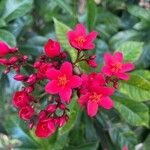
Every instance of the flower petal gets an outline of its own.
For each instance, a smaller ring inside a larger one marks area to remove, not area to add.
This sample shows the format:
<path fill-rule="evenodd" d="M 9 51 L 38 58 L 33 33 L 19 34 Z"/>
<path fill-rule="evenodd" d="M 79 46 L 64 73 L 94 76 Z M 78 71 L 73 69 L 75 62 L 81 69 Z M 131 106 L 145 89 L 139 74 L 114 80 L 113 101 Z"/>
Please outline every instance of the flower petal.
<path fill-rule="evenodd" d="M 94 44 L 90 42 L 88 44 L 87 41 L 83 47 L 84 50 L 90 50 L 95 48 L 95 44 Z"/>
<path fill-rule="evenodd" d="M 65 89 L 61 89 L 60 93 L 59 91 L 59 95 L 61 99 L 61 100 L 67 103 L 70 103 L 72 92 L 72 90 L 68 88 L 63 88 Z"/>
<path fill-rule="evenodd" d="M 122 70 L 123 72 L 130 71 L 134 69 L 135 67 L 133 63 L 125 63 L 124 65 L 123 63 Z"/>
<path fill-rule="evenodd" d="M 90 32 L 86 37 L 86 40 L 89 42 L 93 42 L 91 41 L 95 40 L 96 36 L 97 38 L 98 33 L 95 31 Z"/>
<path fill-rule="evenodd" d="M 61 73 L 67 75 L 68 77 L 72 76 L 72 64 L 68 62 L 64 62 L 61 66 L 60 71 Z"/>
<path fill-rule="evenodd" d="M 104 77 L 102 73 L 98 73 L 95 80 L 101 85 L 104 85 L 106 83 Z"/>
<path fill-rule="evenodd" d="M 108 96 L 112 95 L 115 91 L 114 88 L 110 87 L 106 87 L 102 86 L 97 88 L 98 92 L 104 95 L 108 95 Z"/>
<path fill-rule="evenodd" d="M 54 80 L 50 82 L 45 86 L 45 91 L 50 94 L 55 94 L 59 92 L 60 91 L 60 87 L 58 86 L 58 82 L 55 80 Z"/>
<path fill-rule="evenodd" d="M 75 88 L 79 87 L 82 83 L 82 79 L 79 77 L 75 75 L 73 75 L 71 79 L 69 85 L 72 87 L 70 88 Z"/>
<path fill-rule="evenodd" d="M 104 66 L 102 69 L 102 72 L 107 75 L 110 76 L 112 75 L 112 71 L 111 70 L 108 66 Z"/>
<path fill-rule="evenodd" d="M 115 52 L 114 56 L 113 57 L 116 62 L 122 62 L 123 60 L 123 53 L 119 52 Z"/>
<path fill-rule="evenodd" d="M 94 117 L 96 114 L 98 110 L 98 104 L 95 102 L 93 102 L 89 100 L 87 106 L 87 110 L 88 114 L 90 117 Z"/>
<path fill-rule="evenodd" d="M 51 80 L 56 79 L 57 79 L 58 75 L 59 77 L 60 71 L 56 69 L 48 69 L 46 73 L 47 78 Z"/>
<path fill-rule="evenodd" d="M 78 35 L 83 35 L 83 37 L 86 33 L 86 30 L 83 24 L 79 23 L 81 24 L 77 24 L 75 30 Z"/>
<path fill-rule="evenodd" d="M 119 78 L 123 80 L 129 80 L 129 75 L 125 73 L 116 73 L 115 75 Z"/>
<path fill-rule="evenodd" d="M 111 53 L 107 52 L 104 54 L 104 58 L 105 64 L 108 64 L 112 62 L 113 61 L 113 57 L 112 57 Z"/>
<path fill-rule="evenodd" d="M 82 96 L 78 99 L 78 102 L 82 108 L 85 104 L 86 106 L 86 104 L 88 100 L 89 94 L 86 94 Z"/>
<path fill-rule="evenodd" d="M 99 106 L 101 106 L 106 109 L 110 109 L 114 107 L 114 103 L 110 97 L 102 97 L 100 101 L 99 102 Z"/>

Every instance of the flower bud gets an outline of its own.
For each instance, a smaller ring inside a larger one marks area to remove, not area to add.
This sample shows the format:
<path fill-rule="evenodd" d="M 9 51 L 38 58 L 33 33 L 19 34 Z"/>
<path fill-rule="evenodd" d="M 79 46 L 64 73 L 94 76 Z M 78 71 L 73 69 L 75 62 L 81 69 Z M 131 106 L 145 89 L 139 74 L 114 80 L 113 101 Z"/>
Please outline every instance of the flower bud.
<path fill-rule="evenodd" d="M 93 60 L 88 60 L 88 63 L 90 67 L 95 68 L 98 66 L 98 65 L 95 60 L 91 59 Z"/>
<path fill-rule="evenodd" d="M 62 127 L 65 125 L 68 120 L 68 116 L 66 115 L 59 118 L 59 126 Z"/>
<path fill-rule="evenodd" d="M 46 112 L 48 111 L 43 110 L 39 112 L 39 120 L 44 119 L 45 119 L 48 113 Z"/>
<path fill-rule="evenodd" d="M 0 41 L 0 57 L 6 56 L 6 55 L 10 53 L 10 48 L 8 44 L 3 41 Z"/>
<path fill-rule="evenodd" d="M 46 109 L 49 113 L 52 113 L 56 111 L 57 107 L 55 104 L 49 104 Z"/>
<path fill-rule="evenodd" d="M 0 64 L 3 65 L 8 65 L 9 63 L 8 59 L 4 58 L 0 58 Z"/>
<path fill-rule="evenodd" d="M 12 47 L 14 48 L 10 48 L 10 53 L 14 53 L 18 51 L 18 48 L 16 47 Z"/>
<path fill-rule="evenodd" d="M 8 67 L 4 72 L 4 74 L 8 74 L 10 72 L 10 68 Z"/>
<path fill-rule="evenodd" d="M 17 62 L 18 61 L 18 57 L 14 56 L 15 57 L 11 57 L 9 60 L 9 62 L 11 65 Z"/>
<path fill-rule="evenodd" d="M 30 122 L 29 125 L 29 129 L 32 129 L 34 125 L 34 122 Z"/>
<path fill-rule="evenodd" d="M 92 55 L 88 58 L 91 59 L 96 59 L 96 55 Z"/>
<path fill-rule="evenodd" d="M 22 58 L 23 61 L 27 61 L 28 60 L 28 56 L 27 55 L 23 55 Z"/>
<path fill-rule="evenodd" d="M 41 62 L 40 61 L 36 61 L 34 64 L 34 68 L 39 68 L 41 66 Z"/>
<path fill-rule="evenodd" d="M 61 54 L 61 58 L 64 59 L 67 57 L 67 53 L 66 52 L 62 52 Z"/>
<path fill-rule="evenodd" d="M 18 81 L 25 81 L 27 78 L 28 77 L 22 74 L 18 74 L 14 76 L 14 79 Z"/>
<path fill-rule="evenodd" d="M 35 83 L 37 78 L 36 74 L 31 74 L 28 78 L 26 82 L 30 84 L 31 84 Z"/>
<path fill-rule="evenodd" d="M 51 39 L 50 38 L 46 44 L 45 44 L 44 48 L 46 55 L 47 55 L 51 58 L 53 58 L 60 55 L 60 52 L 61 50 L 59 42 L 55 41 Z"/>
<path fill-rule="evenodd" d="M 34 89 L 34 87 L 33 86 L 29 86 L 25 88 L 25 90 L 27 93 L 31 93 Z"/>
<path fill-rule="evenodd" d="M 59 107 L 61 110 L 65 110 L 66 108 L 66 106 L 62 104 L 60 104 Z"/>
<path fill-rule="evenodd" d="M 19 112 L 19 117 L 24 120 L 28 120 L 32 117 L 34 113 L 34 109 L 29 105 L 22 107 Z"/>

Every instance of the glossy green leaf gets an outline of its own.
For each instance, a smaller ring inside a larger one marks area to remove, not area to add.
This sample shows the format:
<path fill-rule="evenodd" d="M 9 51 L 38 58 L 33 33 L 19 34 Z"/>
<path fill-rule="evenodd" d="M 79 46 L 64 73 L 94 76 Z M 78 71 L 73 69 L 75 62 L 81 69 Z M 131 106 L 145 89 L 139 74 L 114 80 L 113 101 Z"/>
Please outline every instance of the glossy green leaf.
<path fill-rule="evenodd" d="M 109 130 L 109 134 L 111 138 L 111 139 L 113 142 L 114 143 L 119 146 L 120 146 L 120 150 L 121 149 L 126 145 L 129 149 L 133 150 L 135 146 L 137 143 L 137 138 L 134 132 L 130 130 L 128 126 L 124 124 L 119 123 L 117 124 L 113 124 L 113 125 Z"/>
<path fill-rule="evenodd" d="M 129 97 L 135 101 L 142 102 L 142 101 L 146 101 L 150 100 L 150 82 L 142 77 L 143 76 L 133 74 L 131 75 L 130 73 L 130 80 L 126 81 L 122 81 L 120 85 L 120 92 L 125 94 L 129 96 Z"/>
<path fill-rule="evenodd" d="M 129 13 L 130 13 L 135 16 L 145 20 L 149 22 L 150 22 L 150 11 L 143 8 L 139 6 L 133 5 L 129 6 L 128 5 L 128 9 Z"/>
<path fill-rule="evenodd" d="M 71 47 L 68 41 L 67 34 L 68 31 L 71 30 L 69 27 L 64 24 L 60 22 L 55 18 L 54 19 L 54 23 L 55 27 L 56 35 L 58 39 L 58 40 L 61 44 L 65 51 L 66 50 L 70 55 L 73 62 L 75 60 L 77 55 L 77 51 L 73 48 Z"/>
<path fill-rule="evenodd" d="M 113 98 L 115 101 L 115 107 L 119 112 L 122 118 L 130 124 L 134 126 L 144 126 L 148 127 L 149 125 L 149 112 L 148 108 L 145 104 L 138 102 L 136 102 L 129 98 L 125 97 L 125 95 L 121 95 L 117 96 L 114 96 Z"/>
<path fill-rule="evenodd" d="M 140 70 L 136 70 L 132 72 L 132 74 L 139 75 L 148 80 L 150 80 L 150 71 L 148 70 L 142 69 L 138 69 Z"/>
<path fill-rule="evenodd" d="M 0 19 L 0 27 L 2 27 L 6 26 L 6 22 L 2 19 Z"/>
<path fill-rule="evenodd" d="M 5 6 L 5 10 L 2 17 L 3 18 L 7 21 L 5 22 L 8 22 L 12 20 L 22 16 L 31 10 L 33 6 L 32 7 L 33 1 L 34 0 L 5 0 L 7 1 Z"/>
<path fill-rule="evenodd" d="M 142 48 L 144 43 L 140 42 L 139 42 L 130 41 L 126 42 L 120 45 L 117 49 L 117 51 L 119 51 L 123 52 L 124 56 L 124 60 L 127 61 L 134 62 L 138 60 L 142 52 Z"/>
<path fill-rule="evenodd" d="M 96 22 L 97 9 L 96 2 L 95 4 L 94 0 L 87 0 L 87 12 L 88 12 L 87 16 L 88 14 L 87 18 L 88 28 L 90 31 L 93 30 Z"/>
<path fill-rule="evenodd" d="M 0 29 L 0 40 L 2 40 L 6 42 L 11 46 L 13 47 L 16 46 L 16 41 L 14 35 L 10 33 L 10 32 L 6 30 Z"/>

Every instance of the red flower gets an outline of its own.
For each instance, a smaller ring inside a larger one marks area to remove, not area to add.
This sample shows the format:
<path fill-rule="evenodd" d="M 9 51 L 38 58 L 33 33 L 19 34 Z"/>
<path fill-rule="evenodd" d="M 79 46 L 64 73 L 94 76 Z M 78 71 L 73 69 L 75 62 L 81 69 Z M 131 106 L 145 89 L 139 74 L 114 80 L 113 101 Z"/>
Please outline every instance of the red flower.
<path fill-rule="evenodd" d="M 45 119 L 43 120 L 39 120 L 38 124 L 37 124 L 35 132 L 36 136 L 40 137 L 41 138 L 46 138 L 53 134 L 56 130 L 56 128 L 53 120 L 49 119 Z"/>
<path fill-rule="evenodd" d="M 19 112 L 20 119 L 21 118 L 23 119 L 26 120 L 30 119 L 33 115 L 34 113 L 34 109 L 29 105 L 22 107 Z"/>
<path fill-rule="evenodd" d="M 58 42 L 51 39 L 50 38 L 46 44 L 45 43 L 44 49 L 46 54 L 51 58 L 53 58 L 60 55 L 61 47 L 60 49 L 60 44 Z"/>
<path fill-rule="evenodd" d="M 17 91 L 14 95 L 12 101 L 13 105 L 18 108 L 24 107 L 24 106 L 28 105 L 30 100 L 28 94 L 24 91 Z"/>
<path fill-rule="evenodd" d="M 82 77 L 83 79 L 82 89 L 80 90 L 84 90 L 82 92 L 83 95 L 78 99 L 79 104 L 82 106 L 87 106 L 87 112 L 90 117 L 91 117 L 95 116 L 98 110 L 99 105 L 100 106 L 106 109 L 110 109 L 113 108 L 114 104 L 110 97 L 108 97 L 114 93 L 114 88 L 108 87 L 105 86 L 105 81 L 103 76 L 100 72 L 99 74 L 94 73 L 87 76 L 85 75 Z"/>
<path fill-rule="evenodd" d="M 47 84 L 45 88 L 46 92 L 52 94 L 56 94 L 58 93 L 62 100 L 65 102 L 69 103 L 71 98 L 72 93 L 72 89 L 75 88 L 79 87 L 80 86 L 82 82 L 81 78 L 77 76 L 72 74 L 72 64 L 68 62 L 64 62 L 61 67 L 60 70 L 53 69 L 49 69 L 47 72 L 47 75 L 48 79 L 53 80 Z"/>
<path fill-rule="evenodd" d="M 9 52 L 10 54 L 10 48 L 8 44 L 2 41 L 0 41 L 0 57 L 2 57 L 8 54 Z"/>
<path fill-rule="evenodd" d="M 69 42 L 71 45 L 73 47 L 79 50 L 87 50 L 94 49 L 95 47 L 94 43 L 93 45 L 93 40 L 95 40 L 95 37 L 96 39 L 98 33 L 94 31 L 93 31 L 88 34 L 87 35 L 85 27 L 81 24 L 77 24 L 76 27 L 77 28 L 73 31 L 69 31 L 67 34 L 69 41 Z"/>
<path fill-rule="evenodd" d="M 123 53 L 119 52 L 117 52 L 113 55 L 112 55 L 109 53 L 105 53 L 104 57 L 105 65 L 102 69 L 102 72 L 108 76 L 114 76 L 118 78 L 123 80 L 127 80 L 129 79 L 129 75 L 125 73 L 128 71 L 130 71 L 134 69 L 134 64 L 130 63 L 123 63 Z"/>
<path fill-rule="evenodd" d="M 127 146 L 124 146 L 122 150 L 129 150 Z"/>
<path fill-rule="evenodd" d="M 39 79 L 43 79 L 46 78 L 46 73 L 48 69 L 52 67 L 52 64 L 50 63 L 43 63 L 39 66 L 37 76 Z"/>

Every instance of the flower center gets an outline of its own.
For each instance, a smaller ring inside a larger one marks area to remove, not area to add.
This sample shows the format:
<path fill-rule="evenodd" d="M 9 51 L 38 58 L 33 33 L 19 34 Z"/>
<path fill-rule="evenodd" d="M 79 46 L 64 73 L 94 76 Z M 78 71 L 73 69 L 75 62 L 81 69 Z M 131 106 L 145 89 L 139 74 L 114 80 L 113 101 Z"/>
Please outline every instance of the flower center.
<path fill-rule="evenodd" d="M 59 86 L 63 86 L 62 87 L 66 85 L 68 82 L 66 75 L 63 75 L 58 77 Z"/>
<path fill-rule="evenodd" d="M 118 63 L 120 62 L 113 64 L 112 65 L 111 71 L 116 73 L 117 72 L 122 68 L 122 63 Z"/>
<path fill-rule="evenodd" d="M 96 94 L 98 93 L 94 92 L 90 95 L 89 99 L 94 102 L 98 102 L 102 96 L 101 94 Z"/>
<path fill-rule="evenodd" d="M 48 128 L 47 124 L 43 123 L 45 124 L 42 124 L 41 128 L 46 132 L 49 132 L 49 128 Z"/>
<path fill-rule="evenodd" d="M 75 39 L 75 40 L 78 44 L 79 46 L 83 46 L 83 44 L 84 44 L 86 40 L 84 36 L 80 36 Z"/>

